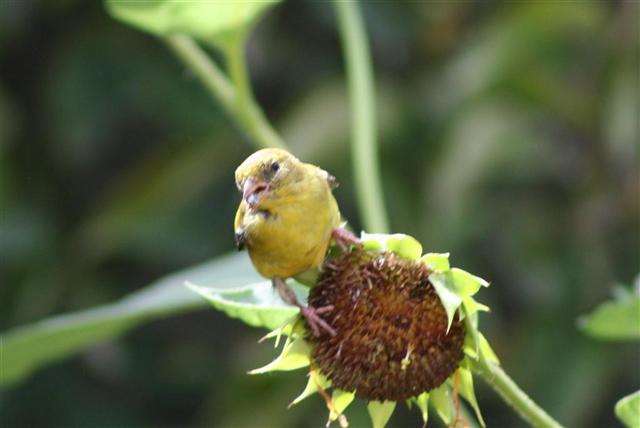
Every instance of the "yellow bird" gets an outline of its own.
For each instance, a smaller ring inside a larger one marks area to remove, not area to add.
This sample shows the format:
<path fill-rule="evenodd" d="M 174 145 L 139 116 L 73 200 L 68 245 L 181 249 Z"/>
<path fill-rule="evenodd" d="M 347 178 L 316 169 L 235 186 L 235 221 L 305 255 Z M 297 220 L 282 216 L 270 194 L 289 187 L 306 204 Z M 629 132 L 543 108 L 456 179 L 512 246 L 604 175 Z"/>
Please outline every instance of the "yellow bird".
<path fill-rule="evenodd" d="M 302 305 L 294 293 L 286 284 L 285 279 L 293 277 L 322 264 L 332 238 L 344 251 L 348 244 L 355 244 L 359 242 L 353 234 L 340 227 L 341 218 L 337 203 L 331 191 L 336 187 L 335 178 L 317 166 L 302 162 L 284 149 L 262 149 L 249 156 L 235 171 L 236 185 L 242 193 L 242 200 L 237 211 L 234 222 L 236 243 L 239 250 L 246 248 L 254 266 L 261 275 L 270 279 L 284 301 L 293 305 L 298 306 L 315 334 L 320 335 L 320 327 L 335 336 L 335 330 L 318 316 L 333 309 L 332 307 L 315 308 Z"/>

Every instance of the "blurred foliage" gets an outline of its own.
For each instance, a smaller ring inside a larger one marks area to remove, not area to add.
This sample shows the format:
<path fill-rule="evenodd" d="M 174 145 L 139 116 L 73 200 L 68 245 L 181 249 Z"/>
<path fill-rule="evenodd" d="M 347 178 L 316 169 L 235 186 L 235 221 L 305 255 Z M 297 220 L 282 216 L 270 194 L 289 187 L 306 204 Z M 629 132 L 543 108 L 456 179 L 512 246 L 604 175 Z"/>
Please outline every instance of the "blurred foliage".
<path fill-rule="evenodd" d="M 619 286 L 615 290 L 617 293 L 616 299 L 602 303 L 589 314 L 579 319 L 579 324 L 586 334 L 596 338 L 607 340 L 640 340 L 640 275 L 635 279 L 635 285 L 633 291 L 629 291 L 625 286 Z"/>
<path fill-rule="evenodd" d="M 364 6 L 376 69 L 382 170 L 392 229 L 416 236 L 429 252 L 452 252 L 455 264 L 492 281 L 484 296 L 494 311 L 483 327 L 507 371 L 535 400 L 567 426 L 616 426 L 613 403 L 640 384 L 638 345 L 605 343 L 583 336 L 574 320 L 607 298 L 616 281 L 630 283 L 640 269 L 639 49 L 638 2 L 468 2 L 366 2 Z M 163 275 L 213 258 L 234 248 L 231 223 L 238 199 L 233 181 L 233 168 L 253 150 L 196 81 L 157 40 L 110 19 L 100 2 L 4 0 L 0 10 L 0 331 L 58 314 L 113 302 Z M 306 426 L 324 423 L 324 402 L 309 399 L 287 412 L 286 405 L 305 385 L 296 373 L 248 378 L 246 370 L 268 360 L 272 350 L 254 343 L 263 333 L 209 310 L 156 322 L 39 372 L 25 382 L 0 392 L 0 426 Z M 347 156 L 348 122 L 343 65 L 332 8 L 322 2 L 283 2 L 268 13 L 249 42 L 248 55 L 253 84 L 261 104 L 296 154 L 331 171 L 342 183 L 336 192 L 343 214 L 359 229 Z M 521 422 L 479 381 L 476 392 L 486 420 L 496 426 L 515 426 Z M 353 427 L 367 424 L 366 407 L 355 405 L 349 416 Z M 415 416 L 398 405 L 397 424 L 415 424 Z"/>

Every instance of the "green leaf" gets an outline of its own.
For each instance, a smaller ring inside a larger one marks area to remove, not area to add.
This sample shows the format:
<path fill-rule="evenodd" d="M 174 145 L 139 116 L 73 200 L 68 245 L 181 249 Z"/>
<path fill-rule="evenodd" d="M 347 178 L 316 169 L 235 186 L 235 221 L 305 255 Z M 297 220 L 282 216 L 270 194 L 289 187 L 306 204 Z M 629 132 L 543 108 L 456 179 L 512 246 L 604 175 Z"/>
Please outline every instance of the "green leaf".
<path fill-rule="evenodd" d="M 404 258 L 412 260 L 417 260 L 420 258 L 422 251 L 422 245 L 414 238 L 408 235 L 399 233 L 395 234 L 380 234 L 361 232 L 361 240 L 365 249 L 370 250 L 385 250 L 394 252 Z"/>
<path fill-rule="evenodd" d="M 426 253 L 421 259 L 429 268 L 435 271 L 441 272 L 446 271 L 450 269 L 449 258 L 450 253 Z"/>
<path fill-rule="evenodd" d="M 373 428 L 384 428 L 394 411 L 396 404 L 395 402 L 388 401 L 382 402 L 374 401 L 370 401 L 367 407 L 369 414 L 371 418 Z"/>
<path fill-rule="evenodd" d="M 286 371 L 295 370 L 309 365 L 310 346 L 304 339 L 300 338 L 293 340 L 288 338 L 280 355 L 270 363 L 262 367 L 250 371 L 249 374 L 262 374 L 273 371 Z"/>
<path fill-rule="evenodd" d="M 466 329 L 464 342 L 463 349 L 466 355 L 476 360 L 480 359 L 480 333 L 478 329 L 478 318 L 477 313 L 473 314 L 468 314 L 464 320 Z"/>
<path fill-rule="evenodd" d="M 297 404 L 318 391 L 320 388 L 325 389 L 330 388 L 331 382 L 316 370 L 311 370 L 308 376 L 309 378 L 306 386 L 302 393 L 297 397 L 289 404 L 289 408 L 296 404 Z"/>
<path fill-rule="evenodd" d="M 342 390 L 337 389 L 333 391 L 331 399 L 333 406 L 330 412 L 329 420 L 333 421 L 339 418 L 347 407 L 351 404 L 355 397 L 355 393 L 351 392 L 347 392 Z"/>
<path fill-rule="evenodd" d="M 448 321 L 447 332 L 450 327 L 456 311 L 462 302 L 461 297 L 456 294 L 452 289 L 450 278 L 446 273 L 439 273 L 437 272 L 430 275 L 429 279 L 440 299 L 447 313 Z"/>
<path fill-rule="evenodd" d="M 482 357 L 489 361 L 498 365 L 500 364 L 498 357 L 489 344 L 487 340 L 482 333 L 478 333 L 479 341 L 479 349 L 481 353 Z"/>
<path fill-rule="evenodd" d="M 260 279 L 252 267 L 246 254 L 234 254 L 172 274 L 151 284 L 147 287 L 114 303 L 78 312 L 53 317 L 29 325 L 16 328 L 1 335 L 2 367 L 0 371 L 0 384 L 11 384 L 22 380 L 39 368 L 68 357 L 98 343 L 118 336 L 143 323 L 181 313 L 202 309 L 206 305 L 204 301 L 184 287 L 184 281 L 191 281 L 223 289 L 255 282 Z"/>
<path fill-rule="evenodd" d="M 482 427 L 485 427 L 486 425 L 482 416 L 480 410 L 475 394 L 473 383 L 473 379 L 471 371 L 462 367 L 458 367 L 459 385 L 459 391 L 462 396 L 470 403 L 475 412 L 476 416 Z"/>
<path fill-rule="evenodd" d="M 387 250 L 394 252 L 404 258 L 412 260 L 418 260 L 422 254 L 422 245 L 414 238 L 410 236 L 401 234 L 393 234 L 387 241 L 386 246 Z"/>
<path fill-rule="evenodd" d="M 201 40 L 215 43 L 224 46 L 232 42 L 236 36 L 245 32 L 258 16 L 280 0 L 265 0 L 255 1 L 247 0 L 223 1 L 148 0 L 144 1 L 118 0 L 106 0 L 106 8 L 113 17 L 142 30 L 160 36 L 180 34 L 192 36 Z"/>
<path fill-rule="evenodd" d="M 472 315 L 480 311 L 490 312 L 490 308 L 487 306 L 478 302 L 471 297 L 467 296 L 462 298 L 463 305 L 467 316 Z"/>
<path fill-rule="evenodd" d="M 417 406 L 420 409 L 424 424 L 422 425 L 426 427 L 428 420 L 428 412 L 429 394 L 428 392 L 424 392 L 418 396 L 414 399 Z"/>
<path fill-rule="evenodd" d="M 435 389 L 430 392 L 430 401 L 439 416 L 446 425 L 450 424 L 452 420 L 453 410 L 453 405 L 449 388 L 445 382 L 439 387 Z"/>
<path fill-rule="evenodd" d="M 636 428 L 640 426 L 640 390 L 624 397 L 617 402 L 615 406 L 615 415 L 629 428 Z"/>
<path fill-rule="evenodd" d="M 483 279 L 458 268 L 452 268 L 450 272 L 452 284 L 459 295 L 464 297 L 474 295 L 479 290 L 481 286 L 488 287 L 489 283 Z"/>
<path fill-rule="evenodd" d="M 249 325 L 256 327 L 264 327 L 271 330 L 279 327 L 299 311 L 297 307 L 288 305 L 282 301 L 273 288 L 270 281 L 263 281 L 240 288 L 231 290 L 221 290 L 213 288 L 201 287 L 188 282 L 186 286 L 207 300 L 215 308 L 222 311 L 230 317 L 239 319 Z M 297 284 L 289 284 L 299 296 L 306 295 L 307 289 Z"/>
<path fill-rule="evenodd" d="M 621 340 L 636 340 L 640 339 L 640 295 L 632 294 L 626 298 L 619 300 L 609 301 L 601 304 L 595 310 L 578 321 L 580 327 L 589 335 L 600 339 Z"/>

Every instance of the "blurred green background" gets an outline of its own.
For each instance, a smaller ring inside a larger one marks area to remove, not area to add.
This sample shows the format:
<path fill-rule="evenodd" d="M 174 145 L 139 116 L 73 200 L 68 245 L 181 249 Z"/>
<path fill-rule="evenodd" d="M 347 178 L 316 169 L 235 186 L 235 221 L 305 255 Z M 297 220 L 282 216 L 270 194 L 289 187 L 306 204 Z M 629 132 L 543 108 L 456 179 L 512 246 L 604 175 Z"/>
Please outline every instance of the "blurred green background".
<path fill-rule="evenodd" d="M 493 308 L 481 325 L 510 375 L 559 421 L 571 427 L 618 427 L 612 408 L 618 398 L 637 389 L 640 379 L 638 346 L 590 340 L 576 328 L 576 319 L 610 296 L 615 282 L 630 284 L 640 269 L 640 175 L 639 142 L 640 66 L 639 3 L 634 1 L 410 2 L 363 2 L 375 67 L 383 181 L 393 231 L 414 234 L 428 251 L 451 252 L 453 263 L 493 282 L 478 298 Z M 233 251 L 232 222 L 239 196 L 233 182 L 233 170 L 254 149 L 191 74 L 160 41 L 109 18 L 101 2 L 5 0 L 0 3 L 0 332 L 56 314 L 110 303 L 175 270 Z M 301 371 L 249 378 L 245 372 L 270 360 L 274 350 L 255 341 L 264 334 L 209 309 L 157 321 L 36 372 L 33 376 L 0 392 L 0 426 L 169 426 L 300 427 L 324 425 L 326 413 L 322 399 L 316 396 L 287 411 L 286 406 L 307 383 Z M 248 45 L 248 59 L 256 97 L 296 155 L 330 170 L 342 184 L 336 192 L 344 216 L 360 230 L 349 159 L 349 110 L 342 55 L 333 8 L 324 1 L 288 1 L 273 8 L 260 22 Z M 523 426 L 521 422 L 481 380 L 476 392 L 489 426 Z M 419 426 L 419 413 L 403 409 L 395 414 L 389 426 Z M 361 402 L 347 412 L 353 427 L 369 423 Z"/>

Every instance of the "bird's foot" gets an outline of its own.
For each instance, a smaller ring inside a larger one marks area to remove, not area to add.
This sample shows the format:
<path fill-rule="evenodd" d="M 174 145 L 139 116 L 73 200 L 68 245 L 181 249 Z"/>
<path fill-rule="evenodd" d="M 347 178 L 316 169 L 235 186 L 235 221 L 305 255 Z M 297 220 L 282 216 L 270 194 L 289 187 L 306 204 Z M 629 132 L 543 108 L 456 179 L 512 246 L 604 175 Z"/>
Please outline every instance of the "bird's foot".
<path fill-rule="evenodd" d="M 326 322 L 319 316 L 334 309 L 334 305 L 329 305 L 318 308 L 315 308 L 311 306 L 301 307 L 301 313 L 307 321 L 315 337 L 321 336 L 321 330 L 325 330 L 332 336 L 336 336 L 336 331 Z"/>
<path fill-rule="evenodd" d="M 357 237 L 357 236 L 345 228 L 340 227 L 332 230 L 332 236 L 337 246 L 341 249 L 343 253 L 347 253 L 350 245 L 354 245 L 356 246 L 361 245 L 361 241 Z"/>

